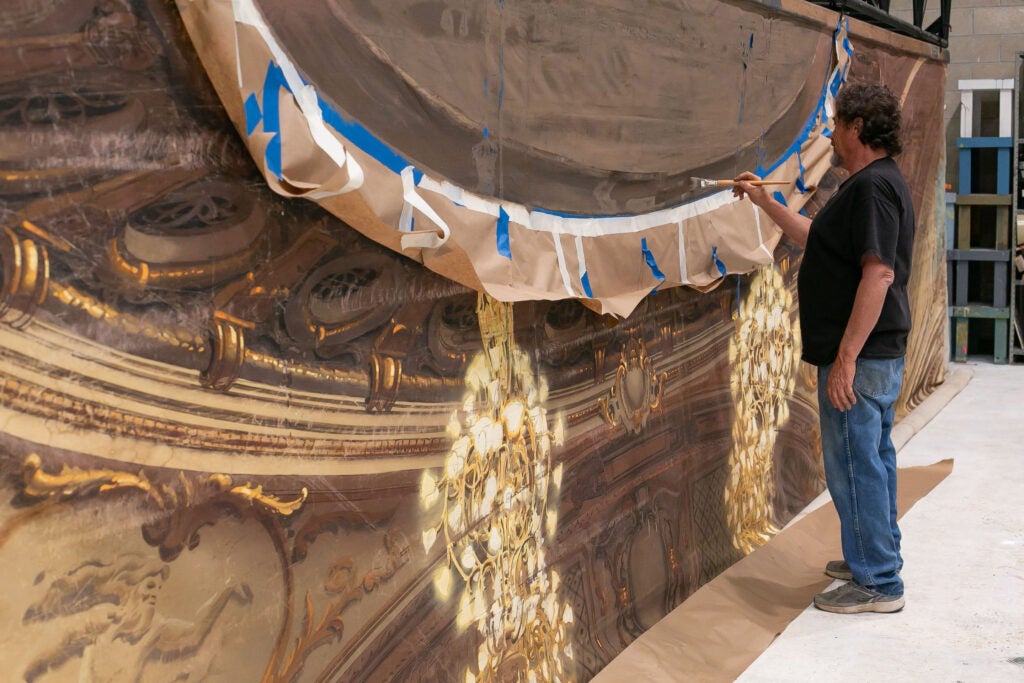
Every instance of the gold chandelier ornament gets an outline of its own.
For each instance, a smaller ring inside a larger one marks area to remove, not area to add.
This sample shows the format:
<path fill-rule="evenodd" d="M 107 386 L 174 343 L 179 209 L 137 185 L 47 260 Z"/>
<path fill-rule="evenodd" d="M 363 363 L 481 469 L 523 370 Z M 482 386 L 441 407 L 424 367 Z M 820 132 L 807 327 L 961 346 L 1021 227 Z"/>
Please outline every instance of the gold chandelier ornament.
<path fill-rule="evenodd" d="M 731 391 L 736 413 L 732 430 L 734 444 L 730 457 L 730 472 L 724 496 L 733 546 L 746 554 L 764 544 L 778 530 L 772 522 L 774 488 L 772 458 L 779 430 L 789 418 L 788 398 L 794 390 L 799 354 L 798 322 L 792 320 L 793 298 L 780 273 L 773 265 L 762 269 L 752 277 L 749 295 L 741 302 L 735 333 L 730 343 Z"/>
<path fill-rule="evenodd" d="M 441 538 L 446 546 L 445 562 L 434 572 L 434 587 L 439 600 L 458 599 L 457 626 L 460 630 L 475 626 L 481 636 L 476 664 L 467 668 L 463 679 L 468 683 L 491 681 L 555 681 L 568 679 L 566 664 L 573 657 L 567 631 L 574 618 L 571 607 L 558 599 L 560 576 L 546 564 L 545 545 L 553 540 L 557 525 L 557 496 L 562 480 L 562 464 L 552 467 L 551 451 L 562 429 L 549 429 L 544 403 L 547 398 L 547 383 L 533 372 L 529 356 L 517 347 L 512 336 L 512 306 L 480 294 L 477 311 L 485 350 L 470 363 L 466 376 L 467 391 L 461 408 L 452 415 L 448 429 L 453 442 L 440 475 L 425 471 L 421 485 L 421 500 L 425 509 L 436 515 L 436 522 L 423 532 L 423 544 L 428 551 Z"/>

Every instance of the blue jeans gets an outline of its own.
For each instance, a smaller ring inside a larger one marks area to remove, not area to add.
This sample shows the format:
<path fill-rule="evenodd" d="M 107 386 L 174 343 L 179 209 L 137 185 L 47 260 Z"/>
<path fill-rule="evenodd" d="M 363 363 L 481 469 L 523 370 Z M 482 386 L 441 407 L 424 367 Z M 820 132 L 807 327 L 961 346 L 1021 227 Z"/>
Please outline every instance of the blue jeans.
<path fill-rule="evenodd" d="M 904 358 L 891 359 L 857 359 L 853 386 L 857 400 L 849 411 L 838 411 L 831 405 L 826 389 L 831 365 L 818 368 L 818 396 L 824 466 L 827 485 L 841 522 L 841 539 L 844 558 L 850 567 L 856 583 L 887 595 L 902 595 L 904 588 L 899 573 L 903 564 L 900 552 L 901 534 L 897 525 L 897 488 L 896 455 L 891 436 L 894 419 L 894 405 L 900 391 L 904 366 Z"/>

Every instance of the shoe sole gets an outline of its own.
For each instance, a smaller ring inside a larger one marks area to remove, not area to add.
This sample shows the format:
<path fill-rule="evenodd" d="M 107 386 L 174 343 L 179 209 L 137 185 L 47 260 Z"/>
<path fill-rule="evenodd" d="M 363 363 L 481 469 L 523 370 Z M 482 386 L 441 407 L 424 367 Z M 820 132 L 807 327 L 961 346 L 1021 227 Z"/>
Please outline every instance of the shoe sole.
<path fill-rule="evenodd" d="M 823 572 L 828 576 L 837 579 L 851 581 L 853 578 L 852 572 L 832 571 L 827 569 Z"/>
<path fill-rule="evenodd" d="M 815 607 L 826 612 L 841 614 L 849 614 L 873 612 L 878 613 L 892 613 L 897 612 L 903 609 L 905 605 L 905 598 L 901 597 L 896 600 L 874 602 L 845 606 L 834 605 L 814 603 Z"/>

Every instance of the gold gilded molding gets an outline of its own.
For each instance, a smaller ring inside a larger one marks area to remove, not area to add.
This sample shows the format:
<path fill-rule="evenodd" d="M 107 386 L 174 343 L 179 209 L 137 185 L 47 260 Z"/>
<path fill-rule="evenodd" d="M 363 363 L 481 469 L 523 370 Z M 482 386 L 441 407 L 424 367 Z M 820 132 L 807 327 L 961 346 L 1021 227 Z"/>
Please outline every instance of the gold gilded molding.
<path fill-rule="evenodd" d="M 21 229 L 30 234 L 47 242 L 61 251 L 66 253 L 71 251 L 72 247 L 67 241 L 49 232 L 27 220 L 21 222 Z"/>
<path fill-rule="evenodd" d="M 114 272 L 130 282 L 139 289 L 147 287 L 149 277 L 149 265 L 145 262 L 140 262 L 136 264 L 129 263 L 120 253 L 117 242 L 119 238 L 114 238 L 109 242 L 107 251 L 110 264 Z"/>
<path fill-rule="evenodd" d="M 161 510 L 173 509 L 180 506 L 189 507 L 209 499 L 196 495 L 206 486 L 214 495 L 221 494 L 252 506 L 258 505 L 267 510 L 283 516 L 289 516 L 301 508 L 309 493 L 304 486 L 299 497 L 291 501 L 283 501 L 276 496 L 264 493 L 261 485 L 246 484 L 235 486 L 231 477 L 225 474 L 193 475 L 190 480 L 183 471 L 178 472 L 179 487 L 152 483 L 141 469 L 137 474 L 111 469 L 86 469 L 62 464 L 60 471 L 53 475 L 43 470 L 41 458 L 34 453 L 26 457 L 22 471 L 25 494 L 37 498 L 80 498 L 121 489 L 134 489 L 145 494 Z"/>
<path fill-rule="evenodd" d="M 420 436 L 403 439 L 383 439 L 355 442 L 332 438 L 316 438 L 259 433 L 237 429 L 224 429 L 171 422 L 150 417 L 106 405 L 82 400 L 39 386 L 8 377 L 0 379 L 0 402 L 5 407 L 24 414 L 53 420 L 89 431 L 136 439 L 170 443 L 186 448 L 261 456 L 335 458 L 384 458 L 430 455 L 443 451 L 449 441 L 444 437 Z"/>
<path fill-rule="evenodd" d="M 0 285 L 0 321 L 19 328 L 28 324 L 47 297 L 50 282 L 49 261 L 46 247 L 30 239 L 21 239 L 9 228 L 4 228 L 0 241 L 0 265 L 2 265 L 2 285 Z"/>
<path fill-rule="evenodd" d="M 240 374 L 246 358 L 245 332 L 243 327 L 237 323 L 220 316 L 215 315 L 211 323 L 211 343 L 212 351 L 209 365 L 200 375 L 200 381 L 203 387 L 227 392 Z"/>
<path fill-rule="evenodd" d="M 259 240 L 238 253 L 204 263 L 181 265 L 158 266 L 142 260 L 130 259 L 121 253 L 120 238 L 113 238 L 108 246 L 107 253 L 113 272 L 137 288 L 141 289 L 149 286 L 182 287 L 219 280 L 233 276 L 245 271 L 256 262 L 263 248 Z"/>
<path fill-rule="evenodd" d="M 389 355 L 374 353 L 370 356 L 369 364 L 370 380 L 370 393 L 367 399 L 367 410 L 371 412 L 387 412 L 394 405 L 402 380 L 402 360 Z"/>
<path fill-rule="evenodd" d="M 660 407 L 663 387 L 667 379 L 667 373 L 657 374 L 642 338 L 631 335 L 622 348 L 615 378 L 607 396 L 598 399 L 598 404 L 603 418 L 610 428 L 623 426 L 629 434 L 636 434 L 643 430 L 651 414 Z"/>
<path fill-rule="evenodd" d="M 773 466 L 773 453 L 779 430 L 789 418 L 788 398 L 792 395 L 799 370 L 799 346 L 798 323 L 792 321 L 793 299 L 781 273 L 775 267 L 769 266 L 760 270 L 750 281 L 750 292 L 741 304 L 734 335 L 730 343 L 731 391 L 736 411 L 732 428 L 733 446 L 729 459 L 730 473 L 724 494 L 732 545 L 746 554 L 767 542 L 778 530 L 773 521 L 773 499 L 775 492 Z"/>
<path fill-rule="evenodd" d="M 132 314 L 124 313 L 80 291 L 72 286 L 62 284 L 54 281 L 49 284 L 53 299 L 70 308 L 76 309 L 121 331 L 133 336 L 139 336 L 194 353 L 204 353 L 207 347 L 204 339 L 181 327 L 157 327 Z"/>
<path fill-rule="evenodd" d="M 146 493 L 152 492 L 152 484 L 141 470 L 138 474 L 106 469 L 89 470 L 63 465 L 57 474 L 46 473 L 42 468 L 41 458 L 34 453 L 27 456 L 23 464 L 23 475 L 24 491 L 27 495 L 38 498 L 56 496 L 64 498 L 86 495 L 94 489 L 97 494 L 121 488 L 133 488 Z"/>
<path fill-rule="evenodd" d="M 290 649 L 282 658 L 277 651 L 273 655 L 262 680 L 266 683 L 290 683 L 300 674 L 309 655 L 315 650 L 333 641 L 340 640 L 344 633 L 345 625 L 343 613 L 351 604 L 371 593 L 394 576 L 401 567 L 408 563 L 411 556 L 411 548 L 403 534 L 389 529 L 383 539 L 385 553 L 378 555 L 372 568 L 362 576 L 358 574 L 355 559 L 348 557 L 339 558 L 330 564 L 323 585 L 324 591 L 335 598 L 326 605 L 319 619 L 315 617 L 316 610 L 311 591 L 305 594 L 303 628 Z"/>

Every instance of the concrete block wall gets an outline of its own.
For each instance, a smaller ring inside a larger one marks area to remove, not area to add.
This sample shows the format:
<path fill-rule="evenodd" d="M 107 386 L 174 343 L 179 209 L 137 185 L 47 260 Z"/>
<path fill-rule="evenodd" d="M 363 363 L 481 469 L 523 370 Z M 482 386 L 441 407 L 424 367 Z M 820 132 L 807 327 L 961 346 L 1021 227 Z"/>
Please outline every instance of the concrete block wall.
<path fill-rule="evenodd" d="M 960 95 L 957 81 L 967 79 L 1013 79 L 1017 53 L 1024 52 L 1024 0 L 952 0 L 949 45 L 950 57 L 945 94 L 945 112 L 947 151 L 946 182 L 956 189 L 958 178 L 956 145 L 960 124 Z M 910 0 L 892 0 L 890 11 L 896 17 L 912 23 L 912 4 Z M 939 15 L 939 0 L 929 0 L 923 24 L 926 28 Z M 997 116 L 997 108 L 986 102 L 982 112 L 991 112 L 989 116 Z"/>

